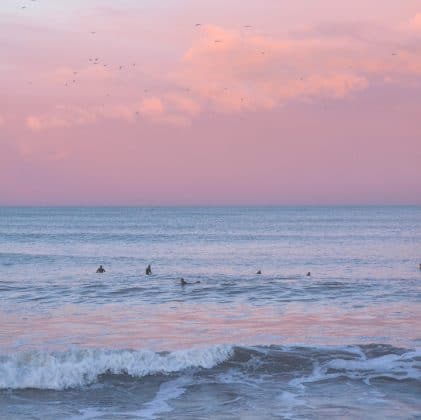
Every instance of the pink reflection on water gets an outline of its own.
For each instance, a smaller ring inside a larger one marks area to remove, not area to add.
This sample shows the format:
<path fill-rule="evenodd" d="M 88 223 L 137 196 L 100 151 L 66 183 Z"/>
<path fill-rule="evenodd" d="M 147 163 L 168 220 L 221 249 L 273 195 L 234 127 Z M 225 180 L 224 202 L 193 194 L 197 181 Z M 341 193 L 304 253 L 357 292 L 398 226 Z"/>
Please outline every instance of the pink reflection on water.
<path fill-rule="evenodd" d="M 421 336 L 419 321 L 421 317 L 421 308 L 414 304 L 384 304 L 361 308 L 344 308 L 312 305 L 307 303 L 291 303 L 280 306 L 259 307 L 243 304 L 236 305 L 169 303 L 168 304 L 133 306 L 113 304 L 96 307 L 85 307 L 67 306 L 46 314 L 35 314 L 30 316 L 1 312 L 0 348 L 2 352 L 44 348 L 62 350 L 72 346 L 88 347 L 168 350 L 225 343 L 230 344 L 255 345 L 284 344 L 333 345 L 367 343 L 374 342 L 413 347 L 413 342 Z"/>

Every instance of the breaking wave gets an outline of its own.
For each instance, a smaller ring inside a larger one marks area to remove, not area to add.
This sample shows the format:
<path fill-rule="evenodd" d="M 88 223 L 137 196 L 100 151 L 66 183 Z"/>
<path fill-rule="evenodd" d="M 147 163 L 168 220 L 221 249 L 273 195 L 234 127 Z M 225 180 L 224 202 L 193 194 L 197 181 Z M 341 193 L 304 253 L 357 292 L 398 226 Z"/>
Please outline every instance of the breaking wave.
<path fill-rule="evenodd" d="M 126 375 L 136 380 L 152 375 L 182 374 L 184 370 L 196 368 L 195 375 L 214 375 L 217 381 L 238 380 L 266 377 L 269 372 L 273 380 L 288 383 L 290 387 L 304 388 L 308 384 L 323 381 L 334 381 L 339 378 L 362 381 L 370 386 L 370 381 L 378 379 L 402 381 L 407 380 L 421 381 L 421 350 L 408 350 L 381 344 L 373 344 L 362 346 L 307 346 L 262 346 L 246 347 L 222 345 L 169 352 L 158 353 L 147 350 L 74 349 L 63 352 L 48 352 L 36 351 L 0 356 L 0 389 L 23 389 L 28 388 L 60 390 L 85 386 L 106 379 L 108 375 Z"/>
<path fill-rule="evenodd" d="M 109 374 L 118 375 L 128 375 L 132 377 L 139 378 L 155 374 L 169 374 L 191 368 L 202 368 L 209 369 L 226 360 L 232 356 L 234 349 L 230 346 L 214 346 L 203 349 L 192 349 L 167 353 L 157 353 L 147 350 L 134 351 L 130 350 L 106 350 L 102 349 L 72 350 L 64 352 L 49 352 L 35 351 L 0 357 L 0 389 L 19 389 L 30 388 L 59 390 L 87 385 L 96 382 L 101 375 Z"/>

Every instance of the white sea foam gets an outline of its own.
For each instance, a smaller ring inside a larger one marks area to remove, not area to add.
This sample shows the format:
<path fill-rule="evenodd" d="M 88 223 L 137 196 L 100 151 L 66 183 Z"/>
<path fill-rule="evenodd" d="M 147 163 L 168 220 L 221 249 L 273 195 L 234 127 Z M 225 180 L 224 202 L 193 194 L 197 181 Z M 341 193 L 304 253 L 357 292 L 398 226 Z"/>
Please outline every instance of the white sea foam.
<path fill-rule="evenodd" d="M 154 419 L 159 414 L 172 412 L 171 406 L 169 405 L 169 401 L 174 400 L 183 395 L 186 390 L 186 386 L 192 383 L 190 379 L 183 377 L 185 378 L 178 378 L 174 380 L 163 383 L 160 387 L 158 392 L 151 402 L 146 403 L 144 408 L 135 413 L 128 413 L 137 417 L 149 419 Z"/>
<path fill-rule="evenodd" d="M 231 346 L 220 345 L 202 349 L 198 348 L 168 353 L 157 353 L 147 350 L 132 351 L 128 350 L 106 350 L 102 349 L 70 350 L 63 353 L 35 351 L 0 357 L 0 389 L 21 389 L 25 388 L 52 389 L 58 390 L 86 385 L 96 382 L 101 374 L 126 374 L 136 378 L 154 374 L 167 374 L 195 367 L 209 369 L 227 360 L 232 356 L 234 351 Z"/>
<path fill-rule="evenodd" d="M 335 359 L 330 361 L 326 366 L 328 368 L 347 372 L 348 376 L 357 379 L 362 378 L 387 377 L 395 379 L 421 379 L 421 364 L 420 360 L 421 354 L 421 350 L 416 350 L 407 352 L 401 355 L 393 354 L 389 354 L 369 359 L 353 360 Z"/>
<path fill-rule="evenodd" d="M 302 389 L 306 383 L 316 382 L 345 376 L 350 379 L 362 380 L 369 384 L 371 380 L 379 377 L 399 380 L 412 379 L 421 380 L 421 349 L 410 351 L 400 354 L 388 354 L 372 358 L 368 358 L 364 355 L 358 359 L 343 359 L 337 358 L 321 364 L 316 362 L 311 375 L 295 378 L 288 383 Z"/>

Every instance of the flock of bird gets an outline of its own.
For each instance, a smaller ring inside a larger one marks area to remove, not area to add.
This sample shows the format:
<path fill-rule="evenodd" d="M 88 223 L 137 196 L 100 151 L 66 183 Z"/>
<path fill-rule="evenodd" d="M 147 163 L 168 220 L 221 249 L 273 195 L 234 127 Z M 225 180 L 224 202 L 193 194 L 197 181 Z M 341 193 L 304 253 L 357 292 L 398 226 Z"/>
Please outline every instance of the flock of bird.
<path fill-rule="evenodd" d="M 107 70 L 115 70 L 119 73 L 126 73 L 137 69 L 137 63 L 133 62 L 129 64 L 120 64 L 114 65 L 106 62 L 99 57 L 88 57 L 87 65 L 101 67 Z M 68 88 L 77 86 L 79 78 L 83 73 L 78 71 L 73 71 L 73 72 L 70 78 L 63 82 L 64 86 Z M 248 31 L 255 30 L 252 25 L 247 24 L 242 26 L 243 30 Z M 225 40 L 217 38 L 212 41 L 214 45 L 222 44 Z M 95 30 L 91 30 L 88 34 L 95 36 L 99 33 Z M 242 105 L 249 99 L 245 97 L 241 97 L 240 101 Z M 193 27 L 198 28 L 202 27 L 202 23 L 195 23 Z M 304 76 L 298 76 L 297 80 L 302 82 L 305 80 Z M 265 50 L 256 51 L 257 54 L 265 55 Z M 222 91 L 228 94 L 229 89 L 225 86 Z M 149 92 L 149 88 L 144 88 L 143 91 L 145 95 Z M 187 92 L 192 92 L 192 88 L 183 88 Z M 392 52 L 392 56 L 398 56 L 398 51 Z M 22 5 L 20 9 L 26 9 L 28 5 Z M 111 97 L 110 92 L 106 93 L 106 97 Z M 36 2 L 39 0 L 28 0 L 31 2 Z M 32 80 L 27 83 L 32 84 Z M 138 111 L 134 114 L 139 115 Z M 351 65 L 348 69 L 352 69 Z"/>
<path fill-rule="evenodd" d="M 115 66 L 105 62 L 99 57 L 88 57 L 88 65 L 101 67 L 108 70 L 118 70 L 118 72 L 130 71 L 136 69 L 137 63 L 133 62 L 130 64 L 119 64 Z M 80 74 L 78 71 L 73 71 L 72 77 L 68 79 L 63 83 L 65 87 L 72 87 L 77 85 Z M 250 25 L 243 25 L 244 30 L 252 30 L 254 26 Z M 214 39 L 213 42 L 215 44 L 219 44 L 223 43 L 223 39 Z M 193 25 L 196 29 L 202 27 L 202 23 L 197 23 Z M 92 30 L 88 33 L 91 35 L 97 35 L 97 31 Z M 146 94 L 150 91 L 147 87 L 143 89 L 144 94 Z M 245 97 L 241 97 L 240 100 L 242 105 L 246 99 Z M 226 86 L 222 89 L 226 94 L 229 90 Z M 183 88 L 187 92 L 192 92 L 192 88 Z M 110 97 L 112 95 L 110 93 L 106 93 L 106 97 Z M 136 111 L 134 115 L 139 116 L 139 111 Z M 20 8 L 25 9 L 28 7 L 25 5 Z M 260 51 L 260 54 L 265 54 L 265 51 Z M 30 0 L 32 3 L 38 0 Z M 33 84 L 30 80 L 29 84 Z M 106 104 L 102 104 L 103 107 Z"/>
<path fill-rule="evenodd" d="M 111 65 L 101 61 L 100 57 L 88 57 L 88 64 L 91 65 L 101 67 L 101 65 L 104 69 L 108 69 L 110 70 L 114 68 L 121 72 L 121 71 L 130 69 L 136 67 L 136 63 L 132 63 L 128 65 L 124 65 L 120 64 L 116 66 Z M 63 83 L 65 87 L 70 87 L 78 83 L 78 79 L 77 77 L 79 74 L 78 70 L 73 72 L 73 77 Z M 243 25 L 243 30 L 252 30 L 254 26 L 250 25 Z M 223 39 L 214 39 L 212 43 L 217 44 L 223 43 Z M 195 23 L 194 27 L 198 28 L 202 27 L 202 23 Z M 89 35 L 97 35 L 97 31 L 91 30 Z M 25 9 L 29 6 L 25 5 L 21 5 L 21 9 Z M 189 88 L 184 88 L 188 93 L 192 90 Z M 148 93 L 149 89 L 144 88 L 144 93 Z M 260 54 L 265 54 L 265 51 L 260 51 Z M 223 90 L 228 92 L 228 88 L 224 88 Z M 244 102 L 245 98 L 241 98 L 241 102 Z M 32 2 L 35 2 L 39 0 L 29 0 Z M 111 96 L 108 93 L 107 96 Z M 31 84 L 33 83 L 29 82 Z"/>

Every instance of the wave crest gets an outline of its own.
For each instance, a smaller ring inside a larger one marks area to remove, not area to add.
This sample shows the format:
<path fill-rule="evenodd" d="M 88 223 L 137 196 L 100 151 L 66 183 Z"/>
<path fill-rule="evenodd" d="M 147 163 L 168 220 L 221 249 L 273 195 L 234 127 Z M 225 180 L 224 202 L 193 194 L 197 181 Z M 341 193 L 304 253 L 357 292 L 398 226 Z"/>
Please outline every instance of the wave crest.
<path fill-rule="evenodd" d="M 28 388 L 60 390 L 84 386 L 97 382 L 101 375 L 127 375 L 134 378 L 141 378 L 149 375 L 179 373 L 190 368 L 212 369 L 223 363 L 222 369 L 213 372 L 223 382 L 228 371 L 228 378 L 233 372 L 255 378 L 267 377 L 268 372 L 275 378 L 281 378 L 291 386 L 302 388 L 308 383 L 324 381 L 334 381 L 340 378 L 347 378 L 351 380 L 361 380 L 367 383 L 380 378 L 391 380 L 412 380 L 419 381 L 421 377 L 421 349 L 403 349 L 381 344 L 371 344 L 359 346 L 256 346 L 250 347 L 221 345 L 170 352 L 157 353 L 147 350 L 139 350 L 73 349 L 62 352 L 33 351 L 11 355 L 0 356 L 0 389 L 21 389 Z"/>
<path fill-rule="evenodd" d="M 157 353 L 147 350 L 108 350 L 100 349 L 70 350 L 63 352 L 32 351 L 9 356 L 0 356 L 0 389 L 19 389 L 30 388 L 59 390 L 87 385 L 96 382 L 99 376 L 109 373 L 117 375 L 124 374 L 138 378 L 155 374 L 167 374 L 191 368 L 202 368 L 209 369 L 227 360 L 233 355 L 234 350 L 232 346 L 221 345 L 200 349 L 192 349 L 167 353 Z"/>

